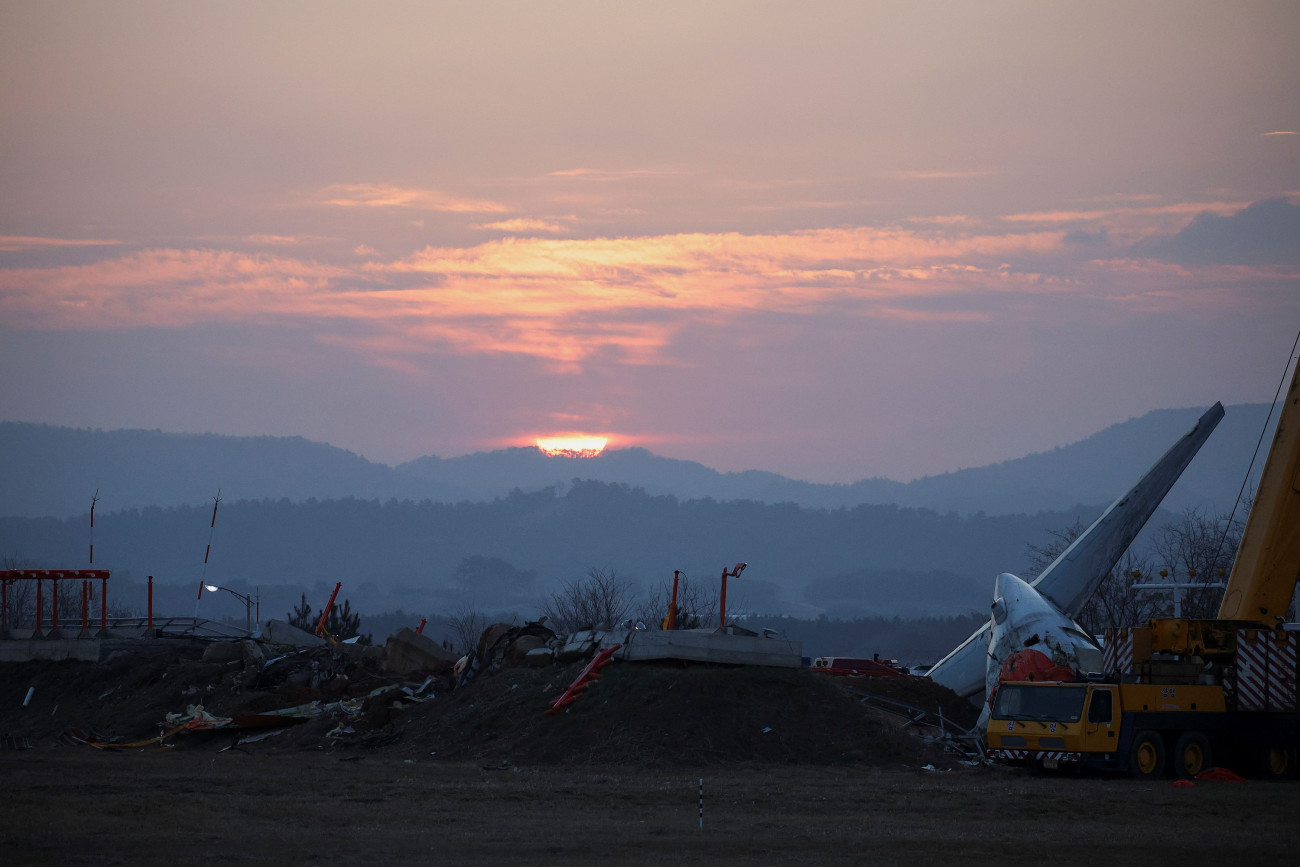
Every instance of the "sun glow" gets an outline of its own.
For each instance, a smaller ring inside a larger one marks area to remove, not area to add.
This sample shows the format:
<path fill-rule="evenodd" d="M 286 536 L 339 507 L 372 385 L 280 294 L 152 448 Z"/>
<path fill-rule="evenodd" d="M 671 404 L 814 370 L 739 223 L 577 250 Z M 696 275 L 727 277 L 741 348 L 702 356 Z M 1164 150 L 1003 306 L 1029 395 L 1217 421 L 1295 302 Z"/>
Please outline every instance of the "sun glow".
<path fill-rule="evenodd" d="M 566 436 L 541 438 L 536 439 L 535 444 L 538 449 L 549 456 L 558 457 L 581 458 L 593 458 L 600 455 L 608 443 L 608 439 L 604 437 L 584 436 Z"/>

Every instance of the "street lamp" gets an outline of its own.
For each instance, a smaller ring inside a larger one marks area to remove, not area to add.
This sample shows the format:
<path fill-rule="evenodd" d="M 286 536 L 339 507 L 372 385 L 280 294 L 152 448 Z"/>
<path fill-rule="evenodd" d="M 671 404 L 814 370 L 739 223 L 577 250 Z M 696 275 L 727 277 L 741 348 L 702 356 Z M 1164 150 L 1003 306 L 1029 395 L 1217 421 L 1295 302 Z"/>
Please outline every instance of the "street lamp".
<path fill-rule="evenodd" d="M 252 609 L 255 604 L 258 606 L 258 621 L 260 624 L 260 593 L 258 599 L 254 599 L 247 595 L 228 588 L 210 584 L 205 584 L 204 589 L 209 592 L 225 591 L 236 597 L 244 603 L 246 607 L 246 630 L 252 633 L 252 619 L 251 615 Z"/>

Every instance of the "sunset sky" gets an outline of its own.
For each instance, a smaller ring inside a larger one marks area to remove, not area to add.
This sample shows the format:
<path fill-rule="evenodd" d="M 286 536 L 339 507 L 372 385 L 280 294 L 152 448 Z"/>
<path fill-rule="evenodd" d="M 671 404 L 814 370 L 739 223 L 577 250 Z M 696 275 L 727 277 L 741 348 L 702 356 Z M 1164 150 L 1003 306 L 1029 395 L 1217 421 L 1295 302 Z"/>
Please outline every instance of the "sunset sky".
<path fill-rule="evenodd" d="M 6 2 L 0 21 L 0 419 L 85 427 L 307 436 L 389 463 L 525 444 L 540 436 L 579 432 L 728 470 L 763 469 L 819 481 L 917 477 L 1052 449 L 1152 409 L 1270 401 L 1300 323 L 1300 10 L 1298 2 L 680 3 Z"/>

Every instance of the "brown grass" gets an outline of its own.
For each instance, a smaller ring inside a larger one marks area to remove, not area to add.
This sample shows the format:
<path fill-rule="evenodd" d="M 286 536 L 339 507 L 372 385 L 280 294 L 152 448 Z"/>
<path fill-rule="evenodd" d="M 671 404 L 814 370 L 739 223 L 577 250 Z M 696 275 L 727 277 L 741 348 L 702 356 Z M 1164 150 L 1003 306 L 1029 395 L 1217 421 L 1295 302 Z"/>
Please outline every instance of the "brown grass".
<path fill-rule="evenodd" d="M 379 753 L 300 753 L 260 755 L 202 749 L 106 752 L 60 747 L 0 754 L 5 793 L 0 803 L 0 848 L 6 864 L 167 864 L 205 862 L 288 864 L 485 863 L 698 863 L 959 864 L 1235 863 L 1249 854 L 1252 863 L 1292 863 L 1300 835 L 1294 817 L 1300 805 L 1300 787 L 1281 783 L 1200 784 L 1190 789 L 1116 779 L 1039 775 L 1005 769 L 978 769 L 941 773 L 849 767 L 751 766 L 705 769 L 705 830 L 697 829 L 697 773 L 610 768 L 525 767 L 500 770 L 463 762 L 396 758 Z"/>

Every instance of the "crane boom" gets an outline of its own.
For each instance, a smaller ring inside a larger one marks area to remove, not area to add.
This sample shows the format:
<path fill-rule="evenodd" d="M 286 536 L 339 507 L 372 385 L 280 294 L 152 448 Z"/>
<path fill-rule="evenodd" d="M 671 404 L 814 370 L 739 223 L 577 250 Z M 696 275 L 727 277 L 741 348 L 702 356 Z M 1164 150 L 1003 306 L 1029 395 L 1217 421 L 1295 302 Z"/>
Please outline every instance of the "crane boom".
<path fill-rule="evenodd" d="M 1255 621 L 1273 628 L 1285 618 L 1300 575 L 1300 369 L 1298 365 L 1283 403 L 1275 436 L 1262 473 L 1253 506 L 1247 520 L 1218 615 L 1218 619 Z"/>

